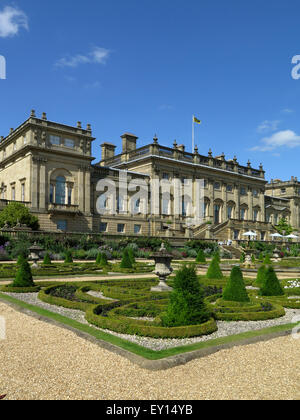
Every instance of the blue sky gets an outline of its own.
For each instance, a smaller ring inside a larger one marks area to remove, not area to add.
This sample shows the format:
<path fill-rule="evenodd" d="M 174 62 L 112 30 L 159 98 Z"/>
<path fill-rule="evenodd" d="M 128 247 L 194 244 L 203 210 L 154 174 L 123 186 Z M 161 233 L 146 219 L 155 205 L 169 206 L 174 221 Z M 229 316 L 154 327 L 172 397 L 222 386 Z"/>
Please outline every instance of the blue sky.
<path fill-rule="evenodd" d="M 91 123 L 96 140 L 93 151 L 95 158 L 100 159 L 100 144 L 106 140 L 120 145 L 120 135 L 127 130 L 139 136 L 139 145 L 148 144 L 156 132 L 161 144 L 171 146 L 175 138 L 191 150 L 192 114 L 204 121 L 201 126 L 196 128 L 196 140 L 201 154 L 206 154 L 211 146 L 215 155 L 225 152 L 227 159 L 237 155 L 239 162 L 244 165 L 249 158 L 255 168 L 262 162 L 267 172 L 267 178 L 288 178 L 292 175 L 300 177 L 298 169 L 300 141 L 300 81 L 292 78 L 292 57 L 300 53 L 299 1 L 255 0 L 248 2 L 237 0 L 159 0 L 86 0 L 82 2 L 71 0 L 56 0 L 40 2 L 34 0 L 0 1 L 0 54 L 7 60 L 7 79 L 0 81 L 0 135 L 7 135 L 10 127 L 15 127 L 28 117 L 31 109 L 36 109 L 38 116 L 45 110 L 49 119 L 68 124 Z"/>

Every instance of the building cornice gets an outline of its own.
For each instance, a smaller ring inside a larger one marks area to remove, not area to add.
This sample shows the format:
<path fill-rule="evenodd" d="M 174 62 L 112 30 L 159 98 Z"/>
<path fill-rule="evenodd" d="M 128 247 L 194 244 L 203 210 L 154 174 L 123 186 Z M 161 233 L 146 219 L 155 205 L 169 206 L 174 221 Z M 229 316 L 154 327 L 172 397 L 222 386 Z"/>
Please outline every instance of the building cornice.
<path fill-rule="evenodd" d="M 206 165 L 201 164 L 199 163 L 195 163 L 183 161 L 178 161 L 178 160 L 165 157 L 151 154 L 140 158 L 125 162 L 118 163 L 116 166 L 112 165 L 111 168 L 115 168 L 118 166 L 123 166 L 121 165 L 127 166 L 132 164 L 150 159 L 156 159 L 170 162 L 178 164 L 188 165 L 193 167 L 197 167 L 214 172 L 223 173 L 234 176 L 242 178 L 245 178 L 253 180 L 260 182 L 265 185 L 268 181 L 263 178 L 255 177 L 249 175 L 243 174 L 238 173 L 233 171 L 229 171 L 225 169 L 213 167 Z"/>

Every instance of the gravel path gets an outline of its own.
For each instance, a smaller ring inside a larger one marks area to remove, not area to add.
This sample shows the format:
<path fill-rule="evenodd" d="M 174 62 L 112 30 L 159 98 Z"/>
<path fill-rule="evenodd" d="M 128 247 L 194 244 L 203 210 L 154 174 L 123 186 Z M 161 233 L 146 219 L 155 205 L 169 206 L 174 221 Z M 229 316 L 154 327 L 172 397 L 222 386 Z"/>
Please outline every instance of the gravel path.
<path fill-rule="evenodd" d="M 7 394 L 7 400 L 79 400 L 83 399 L 96 400 L 201 400 L 277 400 L 298 400 L 300 396 L 300 377 L 299 373 L 300 357 L 300 340 L 295 340 L 290 337 L 279 338 L 268 342 L 225 350 L 207 357 L 165 371 L 153 372 L 142 369 L 125 359 L 77 336 L 71 332 L 17 312 L 12 308 L 0 302 L 0 315 L 6 318 L 7 332 L 7 339 L 0 341 L 1 362 L 0 367 L 0 394 Z"/>
<path fill-rule="evenodd" d="M 286 309 L 286 316 L 277 319 L 262 321 L 243 321 L 235 322 L 217 321 L 218 331 L 210 335 L 206 336 L 181 339 L 158 339 L 118 333 L 93 326 L 93 327 L 132 342 L 153 350 L 162 350 L 206 341 L 214 339 L 237 334 L 253 330 L 258 330 L 278 325 L 283 325 L 291 323 L 294 317 L 300 316 L 300 309 Z M 38 293 L 24 294 L 20 294 L 8 293 L 8 295 L 25 302 L 45 309 L 73 319 L 84 324 L 88 324 L 82 311 L 69 309 L 42 302 L 38 298 Z"/>
<path fill-rule="evenodd" d="M 104 296 L 102 292 L 92 291 L 93 290 L 89 291 L 88 290 L 87 294 L 94 297 L 103 299 L 105 300 L 114 301 L 117 299 L 114 299 Z"/>

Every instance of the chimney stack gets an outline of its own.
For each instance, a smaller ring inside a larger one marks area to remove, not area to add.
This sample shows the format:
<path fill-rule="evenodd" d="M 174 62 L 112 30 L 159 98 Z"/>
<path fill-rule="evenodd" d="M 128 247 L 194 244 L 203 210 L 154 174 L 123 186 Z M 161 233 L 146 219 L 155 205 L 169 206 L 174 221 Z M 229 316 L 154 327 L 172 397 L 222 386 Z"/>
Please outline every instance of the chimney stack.
<path fill-rule="evenodd" d="M 138 138 L 138 137 L 133 134 L 129 133 L 126 133 L 121 136 L 122 140 L 122 153 L 126 153 L 137 150 L 136 149 L 136 145 Z"/>

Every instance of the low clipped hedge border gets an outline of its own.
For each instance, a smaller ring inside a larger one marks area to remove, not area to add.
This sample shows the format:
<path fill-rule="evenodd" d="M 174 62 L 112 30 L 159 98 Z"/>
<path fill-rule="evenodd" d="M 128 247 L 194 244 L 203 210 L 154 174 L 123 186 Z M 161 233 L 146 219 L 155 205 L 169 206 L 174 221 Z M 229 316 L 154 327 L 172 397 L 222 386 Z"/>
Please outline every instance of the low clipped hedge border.
<path fill-rule="evenodd" d="M 284 308 L 291 309 L 300 309 L 300 302 L 298 303 L 296 302 L 296 298 L 295 300 L 291 299 L 288 299 L 288 297 L 267 297 L 264 299 L 274 305 L 275 304 L 283 306 Z M 298 300 L 300 301 L 300 295 Z"/>
<path fill-rule="evenodd" d="M 115 317 L 97 315 L 102 312 L 102 308 L 98 306 L 91 306 L 86 312 L 86 320 L 90 323 L 100 328 L 120 333 L 134 335 L 145 336 L 155 338 L 185 338 L 211 334 L 217 331 L 217 326 L 215 320 L 211 319 L 207 322 L 201 325 L 167 328 L 158 326 L 148 325 L 146 321 L 141 321 L 129 320 L 132 322 L 128 322 L 122 317 L 119 318 Z"/>
<path fill-rule="evenodd" d="M 8 293 L 35 293 L 39 292 L 41 288 L 40 286 L 28 287 L 13 287 L 9 285 L 5 285 L 7 286 L 2 286 L 0 289 L 1 292 Z"/>
<path fill-rule="evenodd" d="M 38 297 L 40 300 L 44 302 L 49 304 L 63 307 L 69 309 L 75 309 L 80 310 L 85 312 L 91 304 L 92 303 L 77 301 L 73 301 L 58 297 L 53 296 L 49 293 L 53 290 L 61 286 L 51 286 L 41 291 L 40 290 Z"/>
<path fill-rule="evenodd" d="M 214 316 L 216 320 L 225 321 L 260 321 L 274 319 L 282 317 L 285 315 L 285 311 L 283 307 L 277 304 L 273 304 L 273 308 L 271 311 L 249 312 L 241 312 L 223 313 L 219 312 L 217 307 L 215 313 L 214 311 Z"/>

